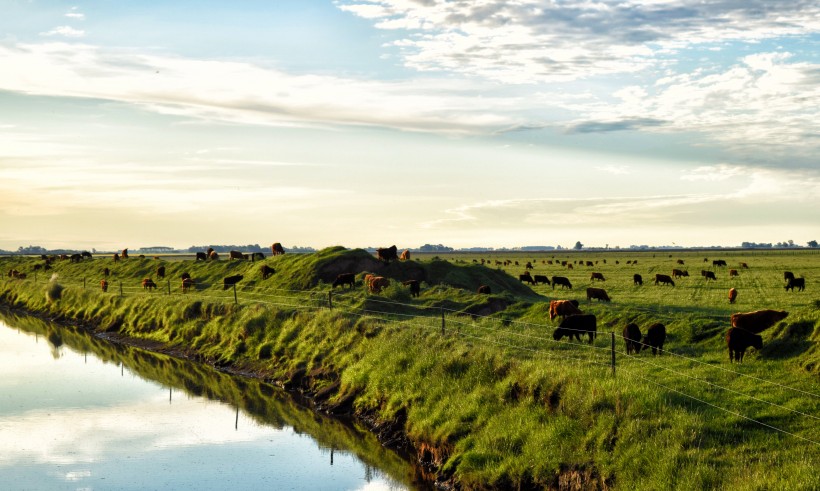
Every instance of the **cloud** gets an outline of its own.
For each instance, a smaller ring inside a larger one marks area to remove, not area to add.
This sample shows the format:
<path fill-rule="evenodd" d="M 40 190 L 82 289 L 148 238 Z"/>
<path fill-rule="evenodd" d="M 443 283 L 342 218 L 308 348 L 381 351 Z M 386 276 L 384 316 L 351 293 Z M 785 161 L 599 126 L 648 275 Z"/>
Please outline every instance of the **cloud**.
<path fill-rule="evenodd" d="M 59 26 L 47 32 L 41 32 L 40 35 L 48 37 L 53 36 L 61 36 L 71 38 L 81 38 L 85 36 L 85 31 L 76 29 L 70 26 Z"/>
<path fill-rule="evenodd" d="M 65 15 L 65 17 L 66 17 L 77 20 L 84 20 L 86 15 L 80 12 L 79 13 L 79 8 L 75 6 L 70 9 Z"/>
<path fill-rule="evenodd" d="M 633 130 L 650 127 L 662 126 L 666 123 L 661 120 L 649 118 L 637 118 L 618 121 L 587 121 L 571 125 L 568 130 L 569 133 L 594 133 Z"/>

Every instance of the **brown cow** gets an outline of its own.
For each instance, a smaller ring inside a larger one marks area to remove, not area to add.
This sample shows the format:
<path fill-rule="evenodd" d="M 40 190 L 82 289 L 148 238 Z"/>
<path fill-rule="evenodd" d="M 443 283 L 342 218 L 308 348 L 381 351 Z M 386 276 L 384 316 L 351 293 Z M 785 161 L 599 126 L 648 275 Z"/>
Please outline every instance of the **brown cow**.
<path fill-rule="evenodd" d="M 121 258 L 123 259 L 127 259 L 128 257 L 128 249 L 126 248 L 121 251 Z"/>
<path fill-rule="evenodd" d="M 749 347 L 753 347 L 758 350 L 762 350 L 762 336 L 749 332 L 741 328 L 733 327 L 728 330 L 726 336 L 727 347 L 729 351 L 730 363 L 734 361 L 742 363 L 745 352 Z"/>
<path fill-rule="evenodd" d="M 578 302 L 575 300 L 551 300 L 549 306 L 549 314 L 550 320 L 554 320 L 557 317 L 563 317 L 580 314 L 584 313 L 578 308 Z"/>
<path fill-rule="evenodd" d="M 108 286 L 108 282 L 106 279 L 102 279 L 100 282 L 101 291 L 104 293 L 107 292 Z"/>
<path fill-rule="evenodd" d="M 379 276 L 375 276 L 370 279 L 368 286 L 370 292 L 376 294 L 380 293 L 384 289 L 388 287 L 390 283 L 388 278 L 383 277 Z"/>
<path fill-rule="evenodd" d="M 120 260 L 120 258 L 119 254 L 115 253 L 113 255 L 113 261 L 116 262 Z"/>
<path fill-rule="evenodd" d="M 662 284 L 668 284 L 674 287 L 676 285 L 675 284 L 671 277 L 667 275 L 661 274 L 656 274 L 655 277 L 655 285 Z"/>
<path fill-rule="evenodd" d="M 600 288 L 594 288 L 590 287 L 586 289 L 588 302 L 595 298 L 596 300 L 609 302 L 611 301 L 607 294 L 605 290 Z"/>
<path fill-rule="evenodd" d="M 642 334 L 638 325 L 634 323 L 628 323 L 623 330 L 623 336 L 626 346 L 627 355 L 632 355 L 632 353 L 639 354 L 642 347 L 641 338 Z"/>
<path fill-rule="evenodd" d="M 687 277 L 689 276 L 688 271 L 684 270 L 674 269 L 673 268 L 672 275 L 675 278 Z"/>
<path fill-rule="evenodd" d="M 409 260 L 410 260 L 410 256 L 411 254 L 409 249 L 407 249 L 403 251 L 400 256 L 400 260 L 404 261 Z"/>
<path fill-rule="evenodd" d="M 788 312 L 767 309 L 745 313 L 735 313 L 731 315 L 731 326 L 741 328 L 757 335 L 788 316 Z"/>
<path fill-rule="evenodd" d="M 730 288 L 728 295 L 729 300 L 730 304 L 734 304 L 737 297 L 737 290 L 734 288 Z"/>
<path fill-rule="evenodd" d="M 593 281 L 597 279 L 597 280 L 601 281 L 605 281 L 605 279 L 602 273 L 598 272 L 592 272 L 591 275 L 590 280 Z"/>
<path fill-rule="evenodd" d="M 243 254 L 239 251 L 238 251 L 233 250 L 229 251 L 229 260 L 233 260 L 235 259 L 240 260 L 247 259 L 244 254 Z"/>
<path fill-rule="evenodd" d="M 749 267 L 747 263 L 745 262 L 740 262 L 740 267 L 743 269 L 749 269 Z"/>
<path fill-rule="evenodd" d="M 677 264 L 681 265 L 685 265 L 684 260 L 680 259 L 678 259 L 677 262 Z"/>
<path fill-rule="evenodd" d="M 420 282 L 417 280 L 408 280 L 401 283 L 404 285 L 410 287 L 411 297 L 420 297 Z"/>
<path fill-rule="evenodd" d="M 376 252 L 377 252 L 377 258 L 381 261 L 388 263 L 392 260 L 398 260 L 397 247 L 394 245 L 388 248 L 378 248 Z"/>
<path fill-rule="evenodd" d="M 532 264 L 531 262 L 527 262 L 525 266 L 525 269 L 530 270 L 534 269 Z"/>
<path fill-rule="evenodd" d="M 106 277 L 110 276 L 110 269 L 106 267 L 106 268 L 103 269 L 103 275 Z"/>
<path fill-rule="evenodd" d="M 219 259 L 219 256 L 217 252 L 213 250 L 211 250 L 209 254 L 209 259 L 214 261 Z"/>
<path fill-rule="evenodd" d="M 730 269 L 729 274 L 730 278 L 733 277 L 735 277 L 739 275 L 738 271 L 735 269 Z"/>
<path fill-rule="evenodd" d="M 491 294 L 491 288 L 487 285 L 480 285 L 476 292 L 479 294 L 487 294 L 487 295 Z"/>
<path fill-rule="evenodd" d="M 143 288 L 144 289 L 148 289 L 146 290 L 151 291 L 157 287 L 156 283 L 150 278 L 144 278 L 141 283 Z"/>
<path fill-rule="evenodd" d="M 275 273 L 275 269 L 271 267 L 266 264 L 265 264 L 260 267 L 261 276 L 262 275 L 262 280 L 268 279 L 271 275 Z"/>
<path fill-rule="evenodd" d="M 182 279 L 182 292 L 185 293 L 187 292 L 193 287 L 194 283 L 193 279 L 189 277 Z"/>
<path fill-rule="evenodd" d="M 157 267 L 156 272 L 158 278 L 163 278 L 165 277 L 166 269 L 164 265 Z"/>
<path fill-rule="evenodd" d="M 285 254 L 285 251 L 282 246 L 281 243 L 277 242 L 272 244 L 271 249 L 273 257 L 274 256 Z"/>

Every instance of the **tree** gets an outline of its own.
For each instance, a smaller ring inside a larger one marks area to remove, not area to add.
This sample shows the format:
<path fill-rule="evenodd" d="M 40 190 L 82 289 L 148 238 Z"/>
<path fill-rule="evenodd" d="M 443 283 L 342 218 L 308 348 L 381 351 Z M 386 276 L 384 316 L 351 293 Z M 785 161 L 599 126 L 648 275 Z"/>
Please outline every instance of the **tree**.
<path fill-rule="evenodd" d="M 807 243 L 807 245 L 811 248 L 816 248 L 818 247 L 818 243 L 816 240 L 812 240 Z"/>
<path fill-rule="evenodd" d="M 573 249 L 577 250 L 581 250 L 583 248 L 583 244 L 579 241 L 577 241 L 574 246 Z"/>

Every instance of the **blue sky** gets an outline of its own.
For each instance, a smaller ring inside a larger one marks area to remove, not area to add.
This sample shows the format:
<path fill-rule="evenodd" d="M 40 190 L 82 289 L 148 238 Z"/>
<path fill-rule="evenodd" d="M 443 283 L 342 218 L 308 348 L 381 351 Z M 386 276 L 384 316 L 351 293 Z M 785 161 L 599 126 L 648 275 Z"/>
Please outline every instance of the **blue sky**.
<path fill-rule="evenodd" d="M 811 1 L 669 0 L 596 2 L 383 0 L 240 2 L 71 2 L 14 0 L 3 3 L 0 27 L 0 249 L 36 244 L 49 247 L 104 248 L 231 243 L 368 246 L 442 243 L 452 246 L 584 245 L 739 245 L 742 241 L 803 243 L 820 238 L 820 122 L 820 5 Z"/>

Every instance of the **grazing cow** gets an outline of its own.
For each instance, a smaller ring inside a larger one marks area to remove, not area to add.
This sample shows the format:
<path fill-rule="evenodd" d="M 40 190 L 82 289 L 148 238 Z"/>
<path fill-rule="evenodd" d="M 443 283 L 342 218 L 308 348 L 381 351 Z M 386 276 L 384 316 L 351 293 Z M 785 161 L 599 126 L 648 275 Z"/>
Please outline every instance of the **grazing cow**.
<path fill-rule="evenodd" d="M 185 293 L 189 290 L 194 286 L 194 282 L 192 278 L 188 277 L 182 279 L 182 286 L 181 288 L 183 293 Z"/>
<path fill-rule="evenodd" d="M 595 299 L 602 301 L 610 302 L 611 301 L 608 295 L 604 289 L 588 287 L 586 291 L 587 293 L 587 297 L 588 301 Z"/>
<path fill-rule="evenodd" d="M 553 337 L 556 341 L 565 336 L 570 338 L 575 337 L 577 341 L 581 341 L 581 334 L 587 334 L 589 338 L 589 344 L 592 344 L 597 332 L 597 320 L 594 314 L 579 314 L 565 317 L 554 332 Z"/>
<path fill-rule="evenodd" d="M 659 284 L 675 286 L 675 284 L 671 277 L 667 275 L 661 274 L 656 274 L 655 277 L 655 285 L 659 285 Z"/>
<path fill-rule="evenodd" d="M 265 280 L 275 273 L 275 269 L 271 267 L 266 264 L 263 264 L 260 268 L 261 276 L 262 274 L 262 279 Z"/>
<path fill-rule="evenodd" d="M 71 254 L 69 258 L 71 263 L 78 263 L 82 261 L 82 255 L 78 253 L 74 253 L 76 254 Z"/>
<path fill-rule="evenodd" d="M 742 313 L 735 313 L 731 315 L 731 326 L 741 328 L 757 335 L 788 316 L 788 312 L 768 309 L 752 312 Z"/>
<path fill-rule="evenodd" d="M 399 259 L 403 261 L 410 260 L 411 256 L 411 253 L 409 249 L 405 249 L 401 254 Z"/>
<path fill-rule="evenodd" d="M 217 252 L 213 250 L 211 250 L 209 254 L 209 260 L 215 261 L 219 259 L 219 256 Z"/>
<path fill-rule="evenodd" d="M 753 347 L 758 350 L 761 350 L 763 345 L 761 336 L 747 331 L 741 328 L 733 327 L 728 330 L 726 336 L 726 341 L 729 352 L 730 363 L 736 361 L 742 363 L 745 352 L 749 347 Z"/>
<path fill-rule="evenodd" d="M 594 266 L 594 263 L 591 261 L 586 261 L 586 266 L 590 267 Z"/>
<path fill-rule="evenodd" d="M 672 274 L 673 277 L 676 278 L 687 277 L 689 276 L 688 271 L 676 269 L 673 269 Z"/>
<path fill-rule="evenodd" d="M 804 291 L 805 287 L 805 279 L 802 277 L 798 278 L 794 278 L 789 280 L 785 286 L 785 290 L 787 291 L 791 290 L 794 291 L 794 288 L 797 287 L 798 291 Z"/>
<path fill-rule="evenodd" d="M 144 290 L 146 289 L 150 291 L 151 291 L 157 287 L 156 283 L 150 278 L 144 278 L 141 283 Z"/>
<path fill-rule="evenodd" d="M 337 275 L 336 279 L 332 283 L 332 288 L 339 286 L 343 287 L 345 285 L 349 285 L 350 289 L 351 288 L 355 287 L 355 273 L 342 273 Z"/>
<path fill-rule="evenodd" d="M 657 354 L 662 354 L 664 344 L 666 336 L 666 329 L 663 323 L 655 323 L 648 328 L 647 332 L 642 341 L 644 347 L 651 347 L 653 356 Z"/>
<path fill-rule="evenodd" d="M 127 259 L 128 257 L 128 249 L 126 248 L 121 251 L 121 258 L 123 259 Z"/>
<path fill-rule="evenodd" d="M 281 244 L 282 243 L 277 242 L 272 244 L 271 249 L 273 257 L 274 256 L 285 254 L 285 251 Z"/>
<path fill-rule="evenodd" d="M 578 307 L 578 300 L 551 300 L 549 306 L 549 314 L 550 320 L 554 320 L 557 317 L 564 317 L 582 314 L 582 312 Z"/>
<path fill-rule="evenodd" d="M 727 265 L 726 261 L 721 259 L 722 260 L 713 260 L 712 263 L 714 267 L 723 267 L 727 266 Z"/>
<path fill-rule="evenodd" d="M 685 265 L 684 260 L 680 259 L 678 259 L 677 262 L 677 264 L 681 265 Z"/>
<path fill-rule="evenodd" d="M 252 261 L 263 260 L 265 259 L 264 253 L 260 252 L 253 252 L 250 257 Z"/>
<path fill-rule="evenodd" d="M 478 295 L 479 294 L 487 294 L 487 295 L 491 294 L 491 288 L 487 285 L 480 285 L 477 290 Z"/>
<path fill-rule="evenodd" d="M 642 286 L 643 282 L 642 281 L 642 276 L 639 274 L 634 274 L 633 277 L 633 281 L 634 285 L 638 286 Z"/>
<path fill-rule="evenodd" d="M 20 272 L 19 271 L 15 277 L 16 279 L 21 280 L 26 279 L 27 277 L 26 273 Z"/>
<path fill-rule="evenodd" d="M 738 272 L 736 269 L 730 269 L 729 274 L 730 278 L 738 276 L 739 273 Z"/>
<path fill-rule="evenodd" d="M 572 289 L 572 285 L 569 279 L 565 277 L 559 276 L 552 276 L 552 287 L 553 291 L 556 285 L 561 285 L 562 289 L 566 287 L 567 288 Z"/>
<path fill-rule="evenodd" d="M 728 295 L 729 301 L 730 304 L 734 304 L 737 297 L 737 290 L 734 288 L 730 288 Z"/>
<path fill-rule="evenodd" d="M 106 268 L 103 269 L 103 275 L 106 277 L 110 276 L 110 269 L 106 267 Z"/>
<path fill-rule="evenodd" d="M 210 247 L 206 250 L 206 254 L 209 258 L 211 254 L 211 252 L 214 252 L 214 249 L 211 247 Z"/>
<path fill-rule="evenodd" d="M 165 277 L 166 269 L 164 265 L 157 267 L 156 272 L 158 278 L 163 278 Z"/>
<path fill-rule="evenodd" d="M 540 283 L 545 283 L 550 286 L 550 281 L 546 275 L 534 275 L 533 278 L 536 285 Z"/>
<path fill-rule="evenodd" d="M 527 262 L 525 266 L 526 271 L 527 270 L 531 270 L 534 269 L 532 264 L 531 262 Z"/>
<path fill-rule="evenodd" d="M 100 282 L 101 291 L 104 293 L 107 292 L 108 286 L 108 282 L 106 279 L 102 279 Z"/>
<path fill-rule="evenodd" d="M 206 261 L 207 259 L 207 254 L 204 252 L 196 252 L 195 262 L 196 261 Z"/>
<path fill-rule="evenodd" d="M 409 286 L 411 295 L 411 297 L 420 297 L 420 282 L 417 280 L 408 280 L 401 283 L 405 286 Z"/>
<path fill-rule="evenodd" d="M 605 279 L 602 273 L 598 272 L 593 272 L 591 275 L 590 280 L 592 281 L 597 280 L 601 281 L 605 281 Z"/>
<path fill-rule="evenodd" d="M 231 275 L 233 276 L 225 277 L 223 280 L 223 290 L 226 290 L 232 286 L 234 286 L 240 281 L 243 279 L 243 275 Z"/>
<path fill-rule="evenodd" d="M 567 269 L 573 269 L 573 265 L 571 264 L 567 264 Z"/>
<path fill-rule="evenodd" d="M 627 355 L 639 354 L 643 345 L 641 343 L 641 338 L 642 334 L 638 325 L 634 323 L 629 323 L 624 327 L 622 335 L 626 346 Z"/>
<path fill-rule="evenodd" d="M 190 273 L 186 272 L 183 272 L 181 276 L 181 279 L 191 278 L 191 277 Z"/>
<path fill-rule="evenodd" d="M 745 262 L 740 262 L 740 267 L 743 269 L 749 269 L 749 267 L 747 263 Z"/>
<path fill-rule="evenodd" d="M 368 286 L 370 293 L 379 294 L 383 289 L 388 287 L 390 283 L 388 278 L 383 277 L 379 276 L 375 276 L 370 279 Z"/>
<path fill-rule="evenodd" d="M 118 253 L 114 253 L 113 256 L 113 261 L 116 262 L 120 260 L 120 257 Z"/>
<path fill-rule="evenodd" d="M 536 284 L 535 283 L 535 282 L 532 276 L 531 276 L 529 272 L 525 272 L 527 273 L 521 274 L 519 276 L 519 281 L 522 282 L 526 282 L 532 285 Z"/>
<path fill-rule="evenodd" d="M 712 280 L 716 281 L 716 277 L 714 273 L 715 272 L 703 270 L 702 275 L 707 281 L 711 279 Z"/>
<path fill-rule="evenodd" d="M 785 271 L 784 274 L 784 281 L 794 280 L 795 278 L 794 274 L 793 273 L 789 271 Z"/>
<path fill-rule="evenodd" d="M 84 260 L 85 258 L 92 259 L 92 255 L 90 252 L 86 251 L 82 251 L 81 254 Z"/>
<path fill-rule="evenodd" d="M 394 245 L 388 248 L 377 248 L 377 258 L 381 261 L 388 263 L 392 260 L 398 260 L 397 251 L 397 247 Z"/>
<path fill-rule="evenodd" d="M 232 250 L 230 251 L 229 252 L 229 260 L 233 260 L 236 259 L 241 260 L 245 259 L 244 255 L 239 251 Z"/>

